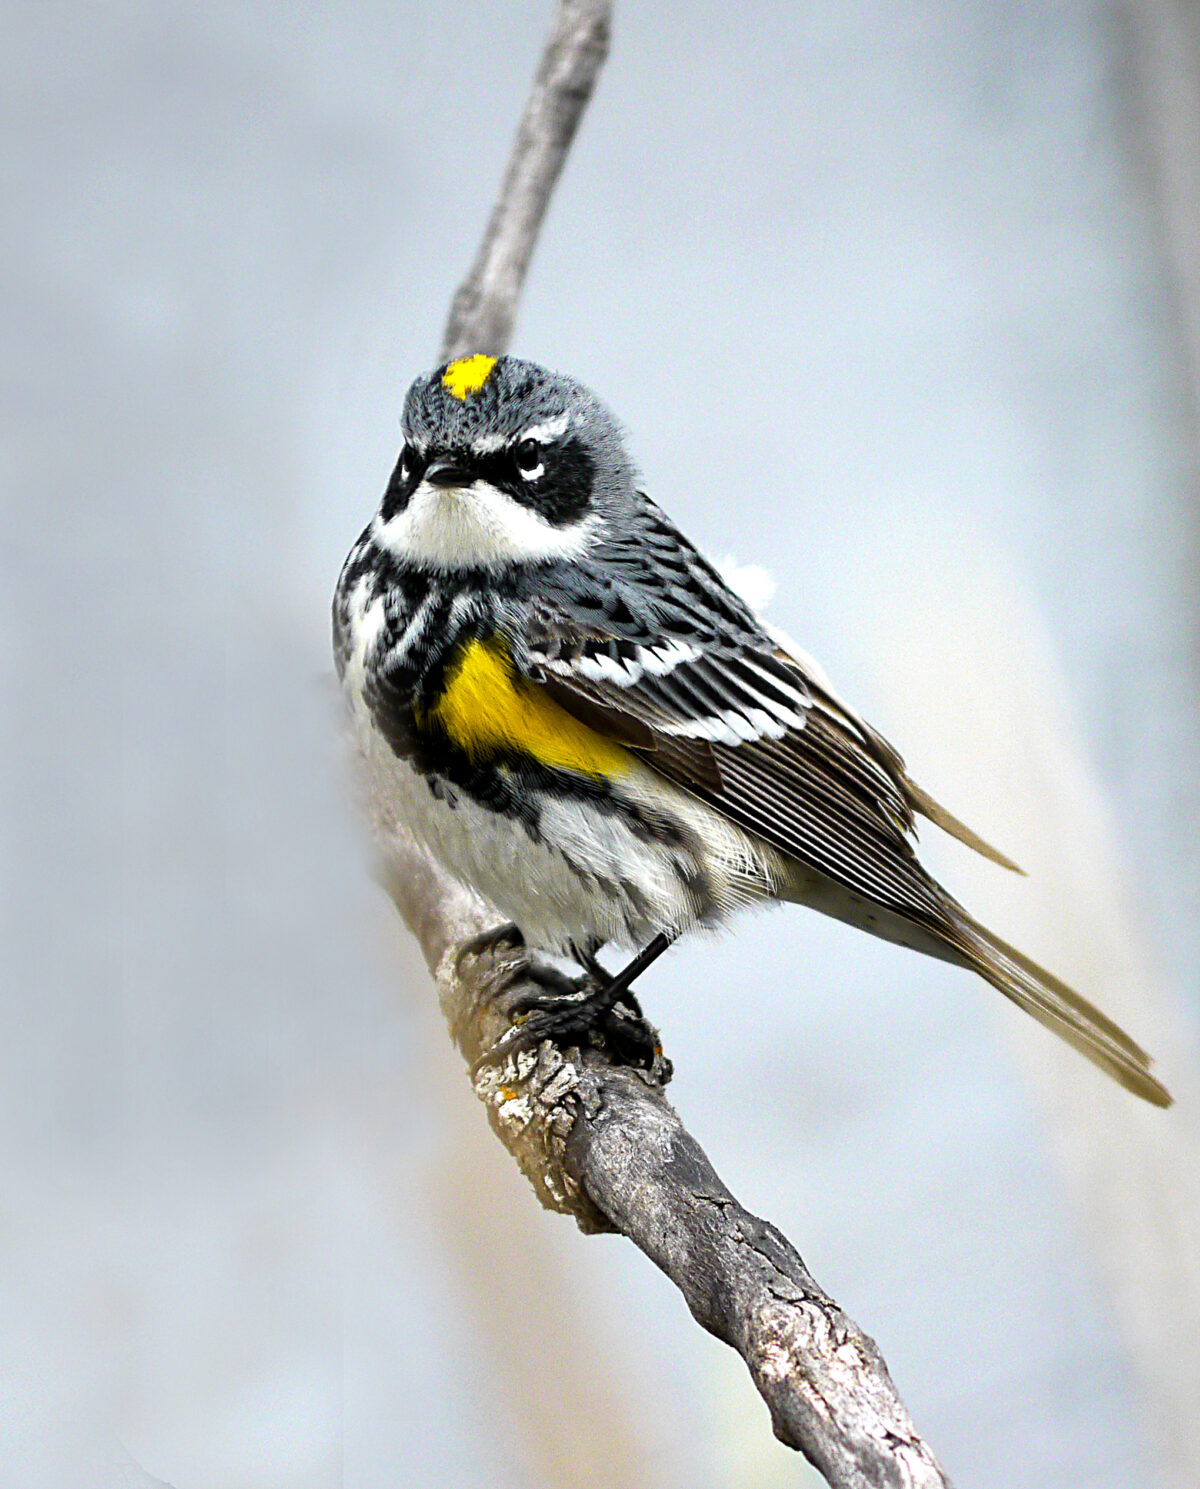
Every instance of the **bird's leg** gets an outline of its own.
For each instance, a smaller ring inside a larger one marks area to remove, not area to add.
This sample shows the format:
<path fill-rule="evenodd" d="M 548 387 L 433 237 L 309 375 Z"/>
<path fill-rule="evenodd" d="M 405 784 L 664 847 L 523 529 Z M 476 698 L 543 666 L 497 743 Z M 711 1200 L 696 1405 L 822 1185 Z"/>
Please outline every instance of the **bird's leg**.
<path fill-rule="evenodd" d="M 607 987 L 613 976 L 598 959 L 597 953 L 603 943 L 593 940 L 585 943 L 571 941 L 569 945 L 571 958 L 582 967 L 596 989 Z M 632 989 L 627 989 L 619 1001 L 629 1008 L 637 1017 L 642 1017 L 642 1011 Z"/>
<path fill-rule="evenodd" d="M 573 960 L 583 967 L 595 989 L 607 987 L 613 976 L 599 961 L 596 954 L 602 944 L 596 940 L 583 944 L 572 941 L 570 945 L 570 953 Z M 631 988 L 627 987 L 614 1004 L 614 1010 L 625 1009 L 635 1018 L 640 1019 L 644 1017 L 639 1001 Z"/>
<path fill-rule="evenodd" d="M 639 976 L 672 945 L 675 937 L 660 932 L 618 973 L 609 982 L 604 991 L 614 1001 L 627 991 L 635 979 Z"/>
<path fill-rule="evenodd" d="M 468 959 L 496 953 L 508 949 L 515 951 L 523 950 L 525 946 L 524 936 L 517 925 L 510 921 L 489 928 L 462 941 L 457 948 L 455 960 L 456 974 L 461 974 L 463 962 Z"/>
<path fill-rule="evenodd" d="M 563 1048 L 588 1043 L 595 1032 L 623 1062 L 650 1068 L 661 1050 L 630 989 L 630 984 L 670 946 L 673 938 L 660 933 L 617 974 L 607 975 L 591 948 L 572 948 L 589 975 L 584 984 L 567 996 L 524 996 L 512 1007 L 519 1033 L 505 1041 L 504 1049 L 533 1047 L 547 1039 Z"/>

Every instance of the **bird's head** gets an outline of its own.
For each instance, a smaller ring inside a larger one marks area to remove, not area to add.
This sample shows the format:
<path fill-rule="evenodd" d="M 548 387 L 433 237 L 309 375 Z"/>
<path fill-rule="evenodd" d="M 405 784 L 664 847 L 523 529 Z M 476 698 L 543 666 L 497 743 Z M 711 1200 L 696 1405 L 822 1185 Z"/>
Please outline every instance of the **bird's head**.
<path fill-rule="evenodd" d="M 523 360 L 479 354 L 447 363 L 412 383 L 405 400 L 402 423 L 404 446 L 373 525 L 376 540 L 405 561 L 433 567 L 499 567 L 578 558 L 632 507 L 636 475 L 615 418 L 593 393 L 572 379 Z"/>

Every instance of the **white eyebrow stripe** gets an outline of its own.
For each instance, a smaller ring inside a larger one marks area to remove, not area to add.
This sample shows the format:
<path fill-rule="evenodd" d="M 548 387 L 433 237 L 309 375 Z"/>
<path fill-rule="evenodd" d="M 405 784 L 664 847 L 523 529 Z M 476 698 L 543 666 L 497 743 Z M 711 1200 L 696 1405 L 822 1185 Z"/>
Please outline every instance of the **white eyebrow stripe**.
<path fill-rule="evenodd" d="M 508 448 L 512 448 L 524 440 L 530 440 L 543 445 L 551 443 L 565 432 L 570 423 L 570 414 L 565 412 L 555 418 L 509 435 L 493 432 L 480 433 L 471 440 L 470 447 L 473 452 L 480 454 L 492 454 Z"/>
<path fill-rule="evenodd" d="M 570 412 L 564 412 L 558 416 L 537 425 L 529 426 L 518 436 L 518 440 L 527 439 L 543 444 L 550 443 L 565 433 L 570 423 Z"/>

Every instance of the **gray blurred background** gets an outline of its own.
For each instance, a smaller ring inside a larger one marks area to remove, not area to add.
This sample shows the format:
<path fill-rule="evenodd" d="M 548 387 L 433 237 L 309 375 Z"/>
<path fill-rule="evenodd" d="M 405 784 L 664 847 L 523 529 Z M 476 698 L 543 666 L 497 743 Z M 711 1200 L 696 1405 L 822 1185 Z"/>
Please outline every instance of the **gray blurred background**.
<path fill-rule="evenodd" d="M 3 586 L 3 986 L 0 1005 L 0 1485 L 34 1489 L 517 1489 L 775 1489 L 815 1480 L 781 1445 L 737 1361 L 693 1325 L 677 1295 L 630 1246 L 541 1213 L 484 1127 L 420 966 L 369 874 L 338 754 L 326 607 L 339 564 L 390 473 L 403 388 L 427 364 L 490 203 L 549 17 L 538 3 L 6 3 L 2 6 Z M 880 1342 L 916 1418 L 962 1489 L 1192 1489 L 1200 1479 L 1198 1111 L 1197 332 L 1200 318 L 1200 48 L 1184 1 L 726 4 L 618 3 L 615 49 L 543 232 L 514 348 L 592 383 L 625 418 L 652 492 L 710 552 L 770 566 L 780 584 L 771 612 L 906 754 L 919 780 L 1031 870 L 1019 883 L 928 832 L 928 858 L 966 902 L 1129 1024 L 1181 1099 L 1169 1115 L 1143 1109 L 968 977 L 799 911 L 747 921 L 727 940 L 678 950 L 642 984 L 677 1066 L 674 1100 L 741 1198 L 790 1233 L 818 1277 Z"/>

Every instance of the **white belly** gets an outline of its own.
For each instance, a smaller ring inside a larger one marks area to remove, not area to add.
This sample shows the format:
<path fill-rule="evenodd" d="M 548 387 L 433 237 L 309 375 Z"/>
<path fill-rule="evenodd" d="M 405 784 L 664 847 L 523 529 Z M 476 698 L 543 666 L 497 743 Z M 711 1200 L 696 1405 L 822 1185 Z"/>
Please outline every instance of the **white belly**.
<path fill-rule="evenodd" d="M 503 918 L 515 921 L 531 946 L 564 953 L 568 942 L 593 940 L 628 947 L 642 946 L 660 931 L 673 935 L 718 924 L 733 910 L 771 895 L 783 869 L 772 853 L 714 811 L 640 766 L 621 785 L 631 801 L 652 804 L 685 829 L 691 848 L 650 841 L 618 814 L 584 802 L 541 796 L 539 836 L 536 840 L 522 823 L 486 808 L 445 783 L 436 795 L 425 778 L 396 756 L 362 709 L 355 720 L 377 842 L 385 857 L 416 838 L 449 872 L 495 906 Z"/>

